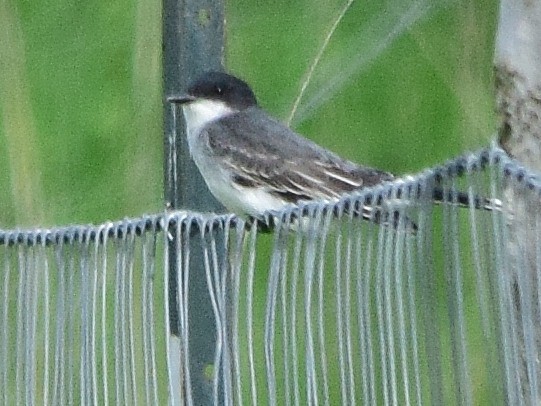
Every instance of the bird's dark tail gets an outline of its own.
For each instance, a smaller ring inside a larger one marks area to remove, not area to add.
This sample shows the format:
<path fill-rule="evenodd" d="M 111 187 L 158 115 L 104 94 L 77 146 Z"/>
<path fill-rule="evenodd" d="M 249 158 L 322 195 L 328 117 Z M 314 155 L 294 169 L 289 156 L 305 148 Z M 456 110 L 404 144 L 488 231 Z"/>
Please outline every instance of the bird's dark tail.
<path fill-rule="evenodd" d="M 397 200 L 405 198 L 403 192 L 398 192 L 394 197 L 378 195 L 368 196 L 361 200 L 347 200 L 340 204 L 333 207 L 333 214 L 338 217 L 349 214 L 380 225 L 386 226 L 390 226 L 396 229 L 401 227 L 410 232 L 415 233 L 418 229 L 417 224 L 400 210 L 391 208 L 385 208 L 385 203 L 388 199 Z M 432 190 L 432 201 L 435 203 L 474 209 L 492 211 L 501 211 L 502 207 L 502 202 L 498 199 L 492 199 L 476 196 L 471 196 L 467 193 L 462 192 L 451 189 L 447 190 L 439 187 Z M 260 231 L 265 232 L 270 232 L 274 229 L 279 217 L 277 214 L 270 213 L 265 219 L 251 219 L 248 223 L 249 228 L 255 223 Z M 419 199 L 420 193 L 416 195 L 410 191 L 409 198 L 415 197 Z M 290 220 L 295 221 L 297 214 L 292 214 Z M 301 217 L 308 216 L 309 212 L 300 213 Z"/>
<path fill-rule="evenodd" d="M 418 230 L 418 226 L 412 219 L 408 217 L 401 211 L 390 207 L 385 209 L 385 201 L 400 199 L 406 197 L 403 192 L 397 192 L 395 197 L 380 195 L 368 198 L 363 201 L 351 202 L 344 205 L 343 212 L 348 213 L 353 210 L 354 215 L 377 224 L 398 228 L 401 226 L 406 230 L 414 233 Z M 432 201 L 437 204 L 443 204 L 465 208 L 471 208 L 479 210 L 494 211 L 501 211 L 502 207 L 502 203 L 500 199 L 482 197 L 451 189 L 445 189 L 437 186 L 432 192 Z M 420 193 L 415 194 L 408 190 L 409 198 L 420 198 Z"/>

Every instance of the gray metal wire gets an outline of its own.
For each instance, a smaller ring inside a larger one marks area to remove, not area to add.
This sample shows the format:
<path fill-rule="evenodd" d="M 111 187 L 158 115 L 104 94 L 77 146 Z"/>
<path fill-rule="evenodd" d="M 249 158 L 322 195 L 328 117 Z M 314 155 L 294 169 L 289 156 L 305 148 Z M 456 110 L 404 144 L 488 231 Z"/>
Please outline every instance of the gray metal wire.
<path fill-rule="evenodd" d="M 521 404 L 538 394 L 539 381 L 537 326 L 541 320 L 541 283 L 523 272 L 526 255 L 515 261 L 507 253 L 506 243 L 514 238 L 507 226 L 515 220 L 514 208 L 506 207 L 504 192 L 509 188 L 524 195 L 527 207 L 539 208 L 541 183 L 495 147 L 451 161 L 438 168 L 349 196 L 332 205 L 313 203 L 273 214 L 278 217 L 272 234 L 263 234 L 232 215 L 216 216 L 185 212 L 172 212 L 92 226 L 74 226 L 49 229 L 0 231 L 0 259 L 3 271 L 0 280 L 0 404 L 199 404 L 193 396 L 192 379 L 202 376 L 209 381 L 214 403 L 237 404 L 479 404 L 489 400 L 496 404 Z M 193 366 L 190 362 L 194 344 L 189 335 L 194 280 L 205 280 L 216 333 L 213 364 Z M 170 336 L 168 308 L 170 258 L 176 258 L 180 336 Z M 445 190 L 464 190 L 471 196 L 471 206 L 463 210 L 452 204 L 433 206 L 430 193 L 437 184 Z M 386 226 L 358 219 L 351 208 L 361 205 L 380 207 L 383 213 L 398 214 L 398 223 Z M 534 210 L 529 224 L 537 241 L 536 272 L 541 269 L 540 210 Z M 475 210 L 476 195 L 504 201 L 501 211 Z M 191 272 L 195 254 L 204 263 L 204 274 Z"/>

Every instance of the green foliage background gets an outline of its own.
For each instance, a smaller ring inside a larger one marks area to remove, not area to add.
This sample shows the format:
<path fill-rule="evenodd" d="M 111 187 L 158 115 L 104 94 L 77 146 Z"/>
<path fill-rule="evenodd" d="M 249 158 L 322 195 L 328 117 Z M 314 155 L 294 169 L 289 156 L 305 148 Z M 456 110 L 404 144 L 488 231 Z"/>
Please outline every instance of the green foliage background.
<path fill-rule="evenodd" d="M 71 223 L 100 222 L 162 210 L 162 177 L 161 8 L 160 2 L 119 0 L 94 2 L 3 0 L 0 8 L 0 227 L 47 226 Z M 444 2 L 355 2 L 344 18 L 328 48 L 303 101 L 306 106 L 318 89 L 342 75 L 352 61 L 367 59 L 321 107 L 310 110 L 294 125 L 298 131 L 352 160 L 398 173 L 412 173 L 487 143 L 496 128 L 493 113 L 492 57 L 497 5 L 495 0 Z M 227 3 L 227 66 L 252 84 L 263 106 L 285 120 L 301 85 L 302 78 L 344 2 L 339 1 L 317 2 L 280 0 L 267 2 L 240 0 Z M 399 22 L 413 11 L 414 22 L 404 31 Z"/>
<path fill-rule="evenodd" d="M 161 39 L 161 2 L 142 0 L 118 0 L 79 2 L 64 0 L 0 0 L 0 228 L 46 226 L 107 221 L 163 210 L 163 165 Z M 352 160 L 396 173 L 413 173 L 487 144 L 493 135 L 497 124 L 493 111 L 492 63 L 497 12 L 497 0 L 453 1 L 438 0 L 369 2 L 355 1 L 334 35 L 305 95 L 293 128 L 310 138 Z M 262 106 L 285 121 L 299 91 L 303 77 L 345 1 L 330 0 L 326 2 L 279 0 L 272 1 L 232 0 L 227 3 L 227 29 L 226 66 L 252 84 Z M 322 106 L 302 111 L 323 87 L 340 77 L 348 78 L 335 94 L 326 93 Z M 359 65 L 352 75 L 346 75 L 352 65 Z"/>

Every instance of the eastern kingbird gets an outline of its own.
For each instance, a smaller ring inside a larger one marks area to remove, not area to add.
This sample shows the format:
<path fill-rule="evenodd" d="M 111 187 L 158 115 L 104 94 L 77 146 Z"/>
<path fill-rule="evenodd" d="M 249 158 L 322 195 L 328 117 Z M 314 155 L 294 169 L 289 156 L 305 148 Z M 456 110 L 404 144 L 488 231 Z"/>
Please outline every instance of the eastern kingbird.
<path fill-rule="evenodd" d="M 393 180 L 394 176 L 390 173 L 356 164 L 344 159 L 296 133 L 284 124 L 270 116 L 258 106 L 256 97 L 247 83 L 231 75 L 220 72 L 208 72 L 193 83 L 185 94 L 168 97 L 168 102 L 182 104 L 187 130 L 187 137 L 190 153 L 212 194 L 230 211 L 241 216 L 262 219 L 265 212 L 281 210 L 287 205 L 317 200 L 328 202 L 336 201 L 344 194 Z M 373 218 L 372 208 L 366 207 L 357 211 L 365 218 Z M 461 204 L 467 204 L 468 196 L 460 193 L 457 200 Z M 444 200 L 441 191 L 433 194 L 435 199 Z"/>

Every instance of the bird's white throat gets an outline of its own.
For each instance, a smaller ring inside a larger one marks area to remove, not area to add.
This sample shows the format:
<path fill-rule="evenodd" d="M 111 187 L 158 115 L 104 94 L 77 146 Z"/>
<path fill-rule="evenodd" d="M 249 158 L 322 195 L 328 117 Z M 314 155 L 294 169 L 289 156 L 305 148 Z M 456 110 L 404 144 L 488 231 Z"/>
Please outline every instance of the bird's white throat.
<path fill-rule="evenodd" d="M 188 103 L 183 106 L 183 113 L 185 118 L 188 136 L 196 136 L 202 128 L 211 122 L 237 112 L 237 110 L 231 108 L 221 101 L 205 99 L 201 99 Z"/>

